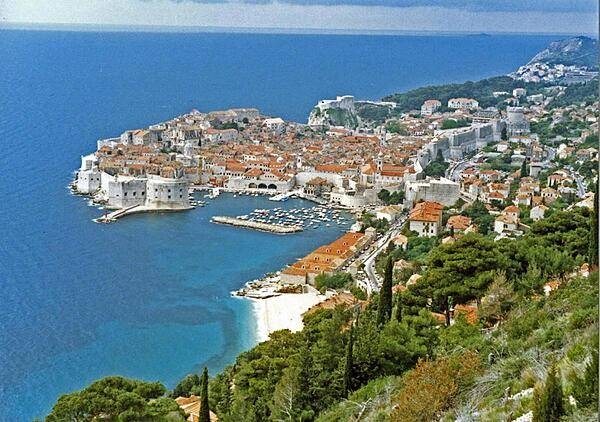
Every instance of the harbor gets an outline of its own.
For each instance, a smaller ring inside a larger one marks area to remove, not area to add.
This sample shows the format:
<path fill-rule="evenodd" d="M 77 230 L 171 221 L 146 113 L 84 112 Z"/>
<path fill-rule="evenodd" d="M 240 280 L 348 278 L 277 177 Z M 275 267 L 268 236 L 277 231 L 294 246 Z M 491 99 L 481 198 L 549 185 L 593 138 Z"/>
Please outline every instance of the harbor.
<path fill-rule="evenodd" d="M 253 222 L 289 227 L 299 227 L 303 229 L 316 229 L 323 226 L 330 227 L 335 225 L 340 226 L 346 225 L 349 221 L 346 216 L 336 209 L 324 206 L 316 206 L 309 208 L 292 208 L 286 209 L 279 207 L 268 209 L 256 209 L 248 214 L 236 216 L 236 219 Z"/>

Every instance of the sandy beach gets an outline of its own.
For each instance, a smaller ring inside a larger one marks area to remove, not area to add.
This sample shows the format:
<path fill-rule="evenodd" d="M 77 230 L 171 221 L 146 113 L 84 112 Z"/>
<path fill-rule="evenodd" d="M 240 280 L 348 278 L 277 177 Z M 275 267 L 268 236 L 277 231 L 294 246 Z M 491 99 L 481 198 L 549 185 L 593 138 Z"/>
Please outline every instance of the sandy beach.
<path fill-rule="evenodd" d="M 253 303 L 257 326 L 257 338 L 259 342 L 268 340 L 270 333 L 279 330 L 288 329 L 294 332 L 302 330 L 303 326 L 302 318 L 302 314 L 316 304 L 321 302 L 328 297 L 320 294 L 315 289 L 308 293 L 296 294 L 292 293 L 288 293 L 265 299 L 250 299 Z"/>

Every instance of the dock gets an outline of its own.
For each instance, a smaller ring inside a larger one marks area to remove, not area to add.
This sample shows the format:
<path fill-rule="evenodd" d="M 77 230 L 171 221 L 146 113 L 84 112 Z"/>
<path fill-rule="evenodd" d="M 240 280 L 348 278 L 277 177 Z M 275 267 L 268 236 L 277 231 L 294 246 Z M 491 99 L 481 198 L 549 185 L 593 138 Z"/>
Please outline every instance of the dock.
<path fill-rule="evenodd" d="M 289 234 L 303 231 L 302 226 L 296 225 L 289 225 L 266 223 L 254 221 L 246 220 L 240 218 L 221 216 L 215 216 L 210 220 L 215 223 L 223 224 L 246 228 L 278 234 Z"/>
<path fill-rule="evenodd" d="M 120 218 L 129 215 L 138 213 L 157 212 L 173 212 L 190 210 L 194 208 L 193 206 L 184 207 L 178 208 L 160 208 L 148 207 L 141 204 L 137 204 L 126 208 L 118 209 L 112 212 L 95 219 L 93 221 L 97 223 L 109 223 L 116 222 Z"/>

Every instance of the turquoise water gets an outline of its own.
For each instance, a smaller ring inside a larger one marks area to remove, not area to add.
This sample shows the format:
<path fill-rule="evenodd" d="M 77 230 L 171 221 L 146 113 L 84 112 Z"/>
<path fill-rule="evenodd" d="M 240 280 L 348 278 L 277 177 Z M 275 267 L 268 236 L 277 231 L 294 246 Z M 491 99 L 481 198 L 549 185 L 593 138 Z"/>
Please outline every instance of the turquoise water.
<path fill-rule="evenodd" d="M 253 345 L 255 328 L 249 302 L 228 296 L 230 291 L 265 273 L 278 269 L 339 235 L 337 227 L 282 237 L 208 223 L 211 214 L 236 215 L 274 205 L 263 198 L 222 196 L 206 207 L 179 214 L 131 216 L 111 225 L 94 224 L 91 220 L 102 213 L 66 190 L 81 155 L 92 151 L 98 138 L 117 135 L 126 129 L 146 126 L 196 108 L 206 111 L 234 106 L 255 106 L 268 113 L 303 122 L 315 101 L 341 94 L 353 94 L 360 98 L 378 98 L 389 93 L 426 84 L 473 79 L 510 72 L 547 45 L 554 37 L 493 36 L 489 37 L 196 34 L 100 33 L 0 31 L 0 139 L 3 147 L 0 156 L 0 410 L 1 420 L 19 421 L 45 415 L 60 394 L 81 388 L 97 377 L 116 374 L 163 382 L 171 387 L 182 376 L 207 364 L 213 373 L 234 360 L 235 355 Z"/>

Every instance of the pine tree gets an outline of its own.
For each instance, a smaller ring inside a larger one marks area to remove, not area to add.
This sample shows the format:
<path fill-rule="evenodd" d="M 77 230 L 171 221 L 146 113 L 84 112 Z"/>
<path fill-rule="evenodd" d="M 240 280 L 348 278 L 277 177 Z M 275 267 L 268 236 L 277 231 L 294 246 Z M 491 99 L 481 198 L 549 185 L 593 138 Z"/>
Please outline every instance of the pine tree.
<path fill-rule="evenodd" d="M 353 346 L 354 340 L 353 335 L 354 327 L 352 324 L 349 331 L 349 337 L 347 346 L 346 351 L 346 358 L 344 371 L 343 386 L 343 396 L 347 398 L 352 386 L 352 378 L 353 356 Z"/>
<path fill-rule="evenodd" d="M 599 222 L 599 208 L 598 203 L 600 198 L 598 196 L 598 185 L 599 183 L 597 179 L 595 188 L 594 199 L 594 206 L 593 211 L 590 218 L 590 230 L 589 257 L 589 261 L 591 265 L 596 266 L 598 265 L 598 246 L 599 238 L 598 240 Z"/>
<path fill-rule="evenodd" d="M 209 402 L 208 391 L 208 371 L 206 367 L 204 367 L 203 372 L 201 378 L 201 390 L 200 403 L 199 418 L 199 422 L 210 422 Z"/>
<path fill-rule="evenodd" d="M 383 282 L 381 288 L 379 297 L 378 316 L 377 321 L 380 326 L 385 324 L 390 320 L 392 313 L 392 292 L 393 270 L 393 262 L 391 257 L 388 257 L 386 263 Z"/>
<path fill-rule="evenodd" d="M 562 385 L 559 376 L 557 376 L 555 367 L 553 365 L 548 373 L 543 389 L 536 394 L 538 400 L 534 400 L 535 404 L 533 414 L 533 422 L 558 422 L 561 416 L 564 412 Z"/>

